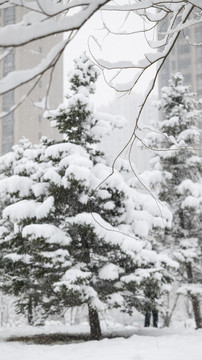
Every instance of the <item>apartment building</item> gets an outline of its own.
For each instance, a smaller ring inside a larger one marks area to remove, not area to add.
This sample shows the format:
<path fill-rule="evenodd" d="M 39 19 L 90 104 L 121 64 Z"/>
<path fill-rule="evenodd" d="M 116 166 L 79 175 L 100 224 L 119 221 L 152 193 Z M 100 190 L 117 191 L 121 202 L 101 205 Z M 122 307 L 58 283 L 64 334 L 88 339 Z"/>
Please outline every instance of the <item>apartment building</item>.
<path fill-rule="evenodd" d="M 184 83 L 187 85 L 191 85 L 193 91 L 197 93 L 198 99 L 202 98 L 202 24 L 198 24 L 194 27 L 191 27 L 186 33 L 182 33 L 178 39 L 173 49 L 164 64 L 159 76 L 159 88 L 160 90 L 163 86 L 167 86 L 170 74 L 178 72 L 182 73 L 184 77 Z M 189 41 L 184 38 L 188 35 Z"/>
<path fill-rule="evenodd" d="M 0 113 L 4 112 L 9 114 L 0 119 L 0 155 L 4 154 L 11 150 L 12 146 L 18 142 L 23 136 L 30 139 L 34 143 L 38 143 L 39 139 L 44 135 L 56 139 L 60 137 L 56 129 L 50 127 L 49 122 L 43 117 L 46 93 L 49 83 L 50 71 L 41 78 L 30 95 L 26 95 L 34 83 L 25 85 L 14 90 L 10 91 L 2 96 L 0 102 Z M 24 69 L 28 69 L 33 67 L 40 63 L 41 59 L 49 52 L 52 47 L 62 40 L 62 35 L 58 35 L 38 40 L 19 48 L 13 49 L 1 63 L 0 68 L 0 74 L 1 78 L 6 76 L 9 72 Z M 63 100 L 63 60 L 61 59 L 54 70 L 49 94 L 47 104 L 50 109 L 55 109 Z M 21 21 L 26 10 L 17 6 L 13 6 L 0 11 L 0 26 L 4 26 Z M 17 103 L 25 96 L 25 101 L 13 112 L 9 112 L 10 108 Z"/>
<path fill-rule="evenodd" d="M 168 85 L 170 75 L 179 72 L 184 76 L 184 85 L 191 85 L 192 92 L 195 92 L 198 99 L 202 99 L 202 24 L 198 24 L 191 28 L 183 33 L 181 33 L 175 45 L 170 54 L 166 60 L 160 72 L 159 77 L 159 98 L 160 96 L 161 88 Z M 199 129 L 202 129 L 202 118 L 198 125 Z M 202 131 L 201 133 L 200 140 L 200 144 L 202 145 Z M 201 145 L 200 151 L 200 155 L 202 155 L 202 147 Z M 161 36 L 159 31 L 159 33 L 159 39 Z M 165 29 L 167 24 L 164 24 Z M 186 36 L 189 36 L 187 41 Z"/>

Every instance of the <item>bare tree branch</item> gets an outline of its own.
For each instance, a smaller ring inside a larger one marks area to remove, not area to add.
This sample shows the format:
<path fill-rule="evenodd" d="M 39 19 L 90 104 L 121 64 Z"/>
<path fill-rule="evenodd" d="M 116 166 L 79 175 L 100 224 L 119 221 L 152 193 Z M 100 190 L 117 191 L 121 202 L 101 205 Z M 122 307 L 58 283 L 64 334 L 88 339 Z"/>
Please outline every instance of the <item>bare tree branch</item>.
<path fill-rule="evenodd" d="M 86 22 L 100 9 L 109 15 L 113 12 L 121 12 L 125 14 L 124 21 L 120 29 L 114 30 L 110 21 L 103 20 L 103 26 L 108 35 L 112 36 L 117 36 L 121 35 L 135 37 L 139 34 L 143 33 L 148 46 L 152 52 L 146 53 L 142 61 L 127 60 L 114 62 L 105 58 L 102 51 L 102 47 L 98 40 L 91 36 L 90 52 L 94 61 L 102 70 L 105 76 L 112 71 L 117 70 L 117 75 L 113 74 L 108 82 L 109 86 L 120 92 L 129 92 L 135 87 L 147 70 L 153 66 L 154 70 L 154 80 L 151 85 L 149 90 L 145 92 L 145 100 L 140 108 L 139 117 L 146 102 L 155 84 L 157 76 L 167 57 L 174 46 L 179 34 L 189 27 L 194 26 L 202 22 L 201 9 L 202 11 L 202 0 L 141 0 L 117 2 L 106 0 L 69 0 L 63 1 L 43 0 L 0 0 L 0 9 L 16 8 L 20 7 L 25 9 L 25 15 L 21 22 L 4 26 L 0 28 L 0 61 L 4 61 L 11 50 L 32 42 L 41 39 L 57 34 L 67 32 L 68 38 L 53 48 L 46 57 L 42 59 L 41 63 L 30 69 L 17 71 L 11 71 L 7 76 L 0 80 L 0 94 L 3 94 L 13 89 L 15 89 L 38 78 L 56 65 L 64 50 L 77 34 Z M 123 71 L 127 71 L 134 69 L 134 75 L 128 84 L 118 84 L 119 77 Z M 134 31 L 127 28 L 127 23 L 130 14 L 134 14 Z M 100 55 L 95 54 L 92 48 L 92 39 L 94 39 L 100 48 Z M 150 31 L 154 31 L 160 33 L 160 38 L 154 41 L 149 38 Z M 139 25 L 140 18 L 142 25 Z M 158 52 L 155 51 L 161 49 L 163 50 Z M 196 17 L 196 8 L 198 11 Z"/>

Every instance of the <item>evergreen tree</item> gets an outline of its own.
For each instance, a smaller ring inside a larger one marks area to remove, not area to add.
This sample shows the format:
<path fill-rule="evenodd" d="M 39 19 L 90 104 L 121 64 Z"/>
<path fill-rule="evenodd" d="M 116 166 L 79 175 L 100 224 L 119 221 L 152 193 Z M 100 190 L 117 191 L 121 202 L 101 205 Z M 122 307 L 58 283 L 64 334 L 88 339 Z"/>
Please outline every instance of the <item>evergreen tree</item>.
<path fill-rule="evenodd" d="M 46 184 L 42 181 L 41 176 L 47 164 L 43 162 L 39 163 L 39 158 L 43 157 L 44 150 L 48 144 L 45 138 L 39 146 L 34 146 L 25 139 L 20 142 L 19 146 L 15 146 L 12 152 L 0 158 L 0 165 L 2 177 L 1 184 L 1 198 L 3 211 L 3 215 L 1 231 L 1 272 L 3 279 L 2 288 L 4 292 L 17 296 L 17 311 L 26 315 L 30 324 L 41 322 L 38 314 L 42 300 L 45 286 L 48 285 L 45 278 L 47 273 L 46 267 L 51 267 L 48 269 L 49 277 L 49 282 L 51 277 L 50 269 L 57 265 L 59 256 L 58 247 L 61 252 L 61 244 L 52 245 L 41 240 L 36 244 L 25 240 L 22 235 L 22 230 L 24 226 L 30 222 L 34 223 L 39 221 L 43 222 L 51 210 L 52 206 L 52 197 L 45 199 L 46 193 Z M 49 230 L 56 231 L 53 225 Z M 61 262 L 65 263 L 63 255 Z M 54 269 L 52 272 L 54 278 Z M 57 229 L 57 233 L 61 230 Z"/>
<path fill-rule="evenodd" d="M 155 130 L 147 137 L 147 145 L 155 149 L 156 147 L 155 155 L 151 160 L 151 164 L 152 170 L 142 174 L 141 178 L 158 196 L 160 200 L 166 202 L 173 214 L 173 222 L 172 227 L 161 234 L 161 243 L 157 240 L 157 247 L 165 248 L 169 248 L 174 254 L 180 265 L 178 272 L 178 280 L 180 284 L 179 293 L 189 296 L 192 302 L 196 325 L 197 329 L 202 327 L 202 319 L 200 308 L 199 298 L 202 294 L 201 261 L 201 206 L 202 184 L 201 180 L 202 170 L 201 159 L 199 155 L 199 138 L 200 134 L 198 129 L 201 113 L 199 103 L 195 98 L 195 94 L 191 92 L 190 87 L 183 85 L 183 76 L 178 73 L 171 76 L 169 86 L 162 89 L 162 97 L 159 103 L 163 119 L 156 123 Z"/>
<path fill-rule="evenodd" d="M 27 175 L 30 182 L 28 195 L 17 192 L 14 202 L 3 210 L 4 220 L 12 224 L 13 228 L 3 240 L 4 248 L 2 262 L 9 275 L 3 277 L 4 290 L 14 293 L 16 288 L 20 289 L 15 295 L 28 293 L 43 310 L 44 315 L 61 313 L 64 308 L 86 304 L 88 308 L 91 333 L 93 339 L 101 338 L 99 312 L 108 308 L 119 307 L 123 309 L 134 307 L 141 308 L 145 295 L 144 289 L 147 282 L 153 283 L 162 294 L 165 290 L 164 284 L 171 280 L 164 270 L 175 264 L 166 257 L 153 251 L 147 238 L 151 228 L 162 221 L 158 213 L 150 209 L 151 201 L 150 197 L 140 193 L 128 186 L 120 172 L 114 171 L 113 176 L 109 176 L 111 169 L 106 156 L 99 148 L 100 137 L 108 135 L 112 128 L 120 125 L 120 118 L 94 112 L 90 97 L 94 90 L 97 71 L 86 57 L 82 56 L 75 61 L 75 69 L 70 75 L 70 92 L 67 101 L 54 111 L 49 112 L 45 115 L 59 130 L 64 136 L 60 142 L 43 142 L 37 151 L 32 150 L 23 152 L 29 171 Z M 24 307 L 22 297 L 19 303 Z M 8 197 L 11 189 L 7 187 Z M 21 173 L 23 186 L 23 169 Z M 16 266 L 20 268 L 16 274 Z M 9 266 L 5 265 L 9 261 Z"/>

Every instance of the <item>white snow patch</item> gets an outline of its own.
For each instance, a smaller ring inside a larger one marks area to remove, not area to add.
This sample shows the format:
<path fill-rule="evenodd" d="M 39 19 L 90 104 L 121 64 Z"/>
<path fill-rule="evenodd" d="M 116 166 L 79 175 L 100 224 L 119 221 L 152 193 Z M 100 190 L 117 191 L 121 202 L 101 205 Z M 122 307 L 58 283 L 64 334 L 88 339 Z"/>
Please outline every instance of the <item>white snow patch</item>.
<path fill-rule="evenodd" d="M 30 237 L 33 239 L 40 238 L 44 238 L 49 243 L 57 243 L 63 245 L 67 245 L 69 244 L 71 240 L 62 230 L 55 226 L 50 224 L 31 224 L 33 225 L 28 225 L 24 227 L 22 233 L 23 237 Z"/>
<path fill-rule="evenodd" d="M 119 274 L 124 272 L 125 271 L 118 266 L 114 264 L 111 263 L 106 265 L 99 270 L 99 274 L 98 275 L 100 279 L 107 280 L 115 280 L 119 278 Z"/>
<path fill-rule="evenodd" d="M 2 192 L 6 192 L 11 194 L 14 193 L 19 192 L 19 196 L 24 197 L 29 195 L 31 188 L 32 184 L 33 184 L 32 180 L 27 177 L 15 175 L 13 175 L 13 176 L 5 178 L 1 180 L 0 181 L 0 188 Z"/>

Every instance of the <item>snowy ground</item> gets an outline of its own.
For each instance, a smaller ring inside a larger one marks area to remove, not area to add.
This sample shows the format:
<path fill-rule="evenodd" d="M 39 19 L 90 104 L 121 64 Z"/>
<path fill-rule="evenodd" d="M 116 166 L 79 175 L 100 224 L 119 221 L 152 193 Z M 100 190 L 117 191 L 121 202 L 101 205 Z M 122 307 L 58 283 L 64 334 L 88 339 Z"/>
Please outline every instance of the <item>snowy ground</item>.
<path fill-rule="evenodd" d="M 65 344 L 43 345 L 26 344 L 18 342 L 5 342 L 6 338 L 11 335 L 27 335 L 35 333 L 48 332 L 52 333 L 57 331 L 64 332 L 64 328 L 52 327 L 53 328 L 39 329 L 23 328 L 13 329 L 0 329 L 0 359 L 3 360 L 202 360 L 202 330 L 184 329 L 136 329 L 131 327 L 126 329 L 126 333 L 132 332 L 135 334 L 125 340 L 125 338 L 105 339 L 101 341 L 92 341 L 80 343 Z M 71 330 L 76 332 L 76 327 Z"/>

